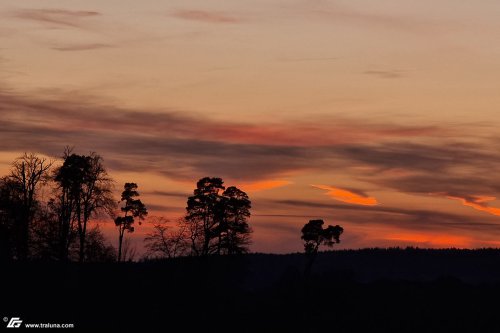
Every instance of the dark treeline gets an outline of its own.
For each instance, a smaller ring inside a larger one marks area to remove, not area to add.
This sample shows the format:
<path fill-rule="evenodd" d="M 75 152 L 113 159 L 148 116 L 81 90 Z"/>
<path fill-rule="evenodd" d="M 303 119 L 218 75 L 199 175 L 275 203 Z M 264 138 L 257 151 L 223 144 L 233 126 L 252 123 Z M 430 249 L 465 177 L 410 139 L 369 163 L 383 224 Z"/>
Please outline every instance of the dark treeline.
<path fill-rule="evenodd" d="M 4 265 L 3 282 L 8 287 L 3 291 L 2 300 L 6 307 L 4 315 L 21 317 L 28 322 L 75 322 L 78 331 L 86 332 L 98 329 L 131 332 L 159 332 L 171 330 L 210 332 L 330 332 L 499 332 L 498 309 L 493 305 L 500 296 L 500 250 L 431 250 L 409 249 L 366 249 L 318 253 L 310 276 L 306 279 L 302 271 L 308 257 L 301 253 L 284 255 L 254 254 L 235 256 L 188 257 L 153 260 L 115 265 L 92 263 L 85 265 L 74 264 L 9 262 Z M 123 317 L 126 308 L 132 309 L 130 315 Z M 60 300 L 47 304 L 51 299 Z"/>
<path fill-rule="evenodd" d="M 148 216 L 147 205 L 141 201 L 137 183 L 126 183 L 119 202 L 114 196 L 114 181 L 108 174 L 101 156 L 93 152 L 86 155 L 75 154 L 71 149 L 66 149 L 61 159 L 52 160 L 33 154 L 26 153 L 14 161 L 9 174 L 0 178 L 0 260 L 28 260 L 87 261 L 124 261 L 131 258 L 131 249 L 124 235 L 135 231 L 135 221 L 139 224 Z M 152 217 L 153 229 L 144 240 L 148 258 L 168 258 L 182 256 L 230 255 L 247 253 L 252 231 L 247 221 L 250 216 L 251 203 L 246 193 L 233 186 L 226 188 L 221 178 L 206 177 L 199 180 L 192 196 L 187 199 L 186 216 L 178 221 L 176 226 L 171 227 L 163 217 Z M 117 248 L 105 237 L 95 221 L 114 221 L 118 231 Z"/>

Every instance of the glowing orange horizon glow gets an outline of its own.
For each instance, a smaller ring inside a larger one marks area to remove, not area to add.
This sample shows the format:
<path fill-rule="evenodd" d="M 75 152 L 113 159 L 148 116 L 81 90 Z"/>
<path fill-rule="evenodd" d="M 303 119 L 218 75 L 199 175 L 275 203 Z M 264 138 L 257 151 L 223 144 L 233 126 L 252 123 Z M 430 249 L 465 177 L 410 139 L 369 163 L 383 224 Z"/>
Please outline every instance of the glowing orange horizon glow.
<path fill-rule="evenodd" d="M 425 244 L 425 246 L 431 245 L 438 247 L 455 247 L 466 248 L 471 247 L 472 244 L 471 239 L 466 237 L 452 235 L 454 236 L 439 234 L 435 235 L 419 233 L 406 233 L 398 233 L 390 234 L 383 238 L 387 239 L 385 240 L 408 242 Z"/>
<path fill-rule="evenodd" d="M 332 199 L 343 202 L 348 203 L 367 206 L 371 206 L 378 205 L 378 201 L 374 197 L 370 197 L 358 194 L 348 190 L 325 185 L 311 185 L 312 187 L 328 191 L 326 195 L 330 196 Z"/>
<path fill-rule="evenodd" d="M 493 215 L 498 216 L 500 216 L 500 208 L 488 206 L 488 202 L 496 200 L 496 197 L 483 196 L 475 197 L 474 196 L 475 202 L 470 201 L 465 198 L 452 196 L 447 196 L 448 199 L 457 200 L 461 202 L 464 206 L 470 207 L 476 210 L 486 212 Z"/>
<path fill-rule="evenodd" d="M 244 191 L 251 192 L 267 190 L 282 187 L 291 184 L 292 182 L 284 180 L 267 180 L 263 181 L 257 181 L 257 182 L 241 184 L 240 186 Z"/>

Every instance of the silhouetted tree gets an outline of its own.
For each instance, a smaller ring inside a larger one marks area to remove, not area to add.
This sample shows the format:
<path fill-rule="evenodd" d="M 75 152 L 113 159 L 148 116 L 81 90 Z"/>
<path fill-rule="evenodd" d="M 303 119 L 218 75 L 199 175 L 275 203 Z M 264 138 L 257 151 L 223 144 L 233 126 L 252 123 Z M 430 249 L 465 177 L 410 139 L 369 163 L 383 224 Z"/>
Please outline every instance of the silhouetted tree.
<path fill-rule="evenodd" d="M 19 184 L 8 177 L 4 177 L 0 179 L 0 254 L 0 258 L 4 260 L 10 260 L 18 258 L 17 249 L 18 241 L 17 243 L 18 227 L 21 223 L 21 216 L 16 213 L 23 209 L 22 206 Z"/>
<path fill-rule="evenodd" d="M 32 153 L 28 154 L 26 153 L 15 160 L 12 166 L 10 175 L 4 180 L 4 184 L 10 187 L 9 195 L 12 204 L 17 207 L 15 211 L 15 223 L 13 227 L 14 234 L 10 235 L 15 237 L 16 257 L 21 260 L 25 260 L 29 257 L 30 229 L 37 207 L 37 193 L 41 183 L 48 179 L 48 176 L 52 163 L 45 158 L 40 157 Z"/>
<path fill-rule="evenodd" d="M 226 189 L 223 194 L 224 200 L 220 201 L 223 206 L 219 211 L 224 214 L 220 218 L 220 228 L 218 250 L 219 253 L 234 254 L 239 254 L 248 252 L 248 246 L 250 243 L 250 235 L 252 231 L 247 221 L 250 216 L 251 203 L 247 194 L 236 187 L 232 186 Z"/>
<path fill-rule="evenodd" d="M 24 260 L 28 258 L 55 259 L 67 260 L 71 257 L 83 261 L 88 257 L 86 249 L 87 237 L 87 229 L 90 219 L 102 212 L 112 213 L 117 205 L 112 196 L 112 182 L 103 165 L 101 156 L 91 152 L 88 156 L 72 154 L 67 147 L 63 156 L 63 164 L 50 173 L 52 162 L 35 154 L 25 154 L 14 161 L 10 174 L 0 179 L 0 258 Z M 47 202 L 41 201 L 43 185 L 53 185 L 54 197 Z M 74 242 L 78 235 L 78 245 Z M 93 231 L 92 237 L 98 234 Z"/>
<path fill-rule="evenodd" d="M 85 251 L 85 261 L 90 262 L 109 262 L 116 261 L 116 249 L 110 244 L 108 242 L 103 234 L 100 229 L 98 225 L 97 225 L 90 229 L 87 235 Z"/>
<path fill-rule="evenodd" d="M 58 185 L 60 192 L 57 204 L 59 208 L 59 213 L 61 258 L 66 259 L 68 255 L 68 250 L 72 240 L 71 236 L 75 225 L 79 238 L 79 261 L 84 261 L 85 255 L 85 242 L 87 231 L 87 226 L 91 217 L 101 211 L 111 214 L 116 205 L 112 197 L 112 181 L 109 177 L 103 165 L 101 157 L 93 152 L 89 156 L 83 155 L 72 154 L 70 150 L 65 151 L 63 165 L 57 169 L 54 177 L 55 181 Z"/>
<path fill-rule="evenodd" d="M 74 230 L 81 230 L 82 217 L 81 208 L 82 195 L 86 170 L 89 168 L 87 159 L 83 156 L 72 154 L 70 150 L 66 150 L 63 157 L 64 159 L 63 165 L 56 170 L 54 179 L 60 191 L 56 205 L 59 212 L 59 227 L 60 237 L 59 241 L 60 251 L 60 260 L 68 260 L 69 249 L 74 235 Z"/>
<path fill-rule="evenodd" d="M 343 228 L 338 225 L 333 226 L 329 225 L 327 228 L 323 228 L 324 221 L 320 219 L 316 220 L 311 220 L 301 229 L 302 235 L 301 237 L 304 242 L 304 246 L 305 252 L 309 259 L 306 268 L 306 276 L 308 276 L 320 245 L 325 245 L 330 247 L 337 243 L 340 243 L 340 236 L 343 232 Z"/>
<path fill-rule="evenodd" d="M 87 230 L 88 222 L 92 217 L 100 212 L 104 212 L 112 217 L 116 204 L 112 194 L 113 182 L 104 167 L 102 158 L 97 154 L 92 152 L 89 156 L 86 156 L 87 166 L 82 190 L 81 207 L 83 217 L 82 222 L 78 224 L 80 243 L 79 255 L 80 261 L 83 261 L 85 251 Z"/>
<path fill-rule="evenodd" d="M 221 178 L 214 178 L 206 177 L 201 179 L 197 183 L 197 187 L 194 191 L 194 195 L 188 198 L 186 210 L 187 210 L 186 220 L 190 225 L 190 230 L 191 246 L 193 254 L 205 256 L 213 252 L 217 244 L 212 241 L 219 238 L 216 229 L 218 225 L 216 210 L 220 209 L 220 201 L 223 200 L 221 195 L 225 188 Z"/>
<path fill-rule="evenodd" d="M 60 252 L 59 241 L 60 241 L 59 218 L 59 212 L 55 204 L 54 198 L 52 199 L 46 204 L 41 206 L 36 213 L 31 230 L 31 250 L 33 258 L 48 260 L 55 260 L 59 259 Z"/>
<path fill-rule="evenodd" d="M 248 224 L 247 220 L 250 216 L 251 203 L 246 193 L 233 186 L 225 189 L 222 179 L 206 177 L 201 179 L 197 183 L 197 187 L 194 191 L 194 195 L 188 198 L 186 221 L 189 226 L 192 253 L 196 255 L 223 254 L 234 254 L 247 252 L 250 241 L 250 235 L 252 231 Z"/>
<path fill-rule="evenodd" d="M 168 221 L 162 217 L 154 217 L 153 226 L 153 231 L 147 234 L 144 240 L 147 251 L 146 255 L 147 257 L 166 258 L 172 258 L 186 255 L 190 245 L 188 239 L 188 224 L 183 221 L 179 221 L 177 228 L 173 230 L 170 226 L 167 225 Z"/>
<path fill-rule="evenodd" d="M 122 247 L 123 239 L 125 231 L 130 232 L 128 233 L 134 232 L 134 225 L 135 218 L 139 218 L 139 225 L 141 222 L 148 214 L 147 209 L 140 199 L 134 199 L 140 196 L 137 190 L 137 184 L 133 183 L 125 183 L 123 193 L 122 191 L 121 200 L 124 204 L 121 208 L 121 210 L 124 214 L 124 216 L 120 216 L 115 218 L 115 223 L 119 230 L 119 238 L 118 257 L 118 261 L 121 261 L 122 257 Z"/>
<path fill-rule="evenodd" d="M 336 243 L 340 243 L 340 236 L 343 232 L 343 228 L 338 225 L 334 226 L 329 225 L 326 229 L 323 228 L 324 220 L 311 220 L 306 224 L 305 224 L 301 231 L 303 236 L 301 237 L 304 241 L 304 247 L 306 254 L 316 254 L 320 245 L 325 245 L 331 247 Z"/>
<path fill-rule="evenodd" d="M 32 254 L 34 258 L 46 260 L 57 260 L 59 257 L 59 223 L 58 225 L 59 214 L 58 207 L 55 206 L 52 199 L 47 205 L 41 206 L 34 219 L 32 230 Z M 116 249 L 110 245 L 101 231 L 98 224 L 87 230 L 85 241 L 84 261 L 93 262 L 103 262 L 116 261 Z M 80 245 L 77 237 L 79 231 L 75 228 L 73 232 L 72 240 L 69 244 L 68 255 L 68 260 L 80 260 Z"/>

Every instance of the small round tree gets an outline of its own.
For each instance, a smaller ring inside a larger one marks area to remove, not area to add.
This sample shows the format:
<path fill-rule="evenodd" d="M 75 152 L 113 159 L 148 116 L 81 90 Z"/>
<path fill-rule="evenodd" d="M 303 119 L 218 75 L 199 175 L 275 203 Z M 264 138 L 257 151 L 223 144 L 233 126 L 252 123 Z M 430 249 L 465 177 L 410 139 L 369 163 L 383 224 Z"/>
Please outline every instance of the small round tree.
<path fill-rule="evenodd" d="M 337 243 L 340 243 L 340 236 L 343 232 L 343 228 L 338 225 L 334 226 L 329 225 L 326 229 L 323 228 L 324 221 L 320 219 L 318 220 L 310 220 L 302 229 L 302 237 L 301 237 L 304 241 L 304 246 L 306 254 L 316 254 L 318 251 L 320 245 L 325 245 L 330 247 Z"/>
<path fill-rule="evenodd" d="M 327 228 L 323 228 L 324 221 L 320 219 L 316 220 L 310 220 L 301 230 L 302 234 L 301 239 L 304 240 L 304 246 L 305 252 L 308 258 L 305 274 L 308 276 L 312 265 L 317 254 L 320 245 L 325 245 L 330 247 L 337 243 L 340 243 L 340 236 L 344 231 L 342 227 L 338 225 L 333 226 L 329 225 Z"/>

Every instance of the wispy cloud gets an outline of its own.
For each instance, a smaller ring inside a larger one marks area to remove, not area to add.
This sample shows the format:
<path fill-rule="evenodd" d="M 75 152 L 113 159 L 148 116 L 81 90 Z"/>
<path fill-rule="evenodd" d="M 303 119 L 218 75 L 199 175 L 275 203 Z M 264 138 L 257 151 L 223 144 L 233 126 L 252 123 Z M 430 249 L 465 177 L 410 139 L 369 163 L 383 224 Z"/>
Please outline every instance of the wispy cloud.
<path fill-rule="evenodd" d="M 384 79 L 394 79 L 401 78 L 404 76 L 402 71 L 396 70 L 367 70 L 362 73 L 364 74 Z"/>
<path fill-rule="evenodd" d="M 173 197 L 186 199 L 187 198 L 193 194 L 181 192 L 167 191 L 153 191 L 151 192 L 144 192 L 144 194 L 159 196 L 168 197 Z"/>
<path fill-rule="evenodd" d="M 484 196 L 469 196 L 463 197 L 447 193 L 442 193 L 443 196 L 444 194 L 447 198 L 460 201 L 464 206 L 470 207 L 476 210 L 488 213 L 496 216 L 500 216 L 500 208 L 489 206 L 489 202 L 496 200 L 496 197 Z"/>
<path fill-rule="evenodd" d="M 267 190 L 286 186 L 292 183 L 290 181 L 282 180 L 262 180 L 264 181 L 260 181 L 249 183 L 242 183 L 242 184 L 238 186 L 240 187 L 244 190 L 249 192 L 253 192 Z"/>
<path fill-rule="evenodd" d="M 467 215 L 450 213 L 426 209 L 409 209 L 397 207 L 385 206 L 371 206 L 340 204 L 326 204 L 322 202 L 298 200 L 274 200 L 272 204 L 286 206 L 293 216 L 293 209 L 301 209 L 300 211 L 304 212 L 304 208 L 308 208 L 316 214 L 325 217 L 331 216 L 337 221 L 347 222 L 359 225 L 368 224 L 375 224 L 391 226 L 411 230 L 425 230 L 429 232 L 440 230 L 452 229 L 469 230 L 490 230 L 496 233 L 500 232 L 500 224 L 498 224 L 496 218 L 486 216 L 479 218 L 472 215 Z"/>
<path fill-rule="evenodd" d="M 420 18 L 403 14 L 392 14 L 380 11 L 362 8 L 358 8 L 351 6 L 322 2 L 315 5 L 307 4 L 307 8 L 300 7 L 304 11 L 316 19 L 320 18 L 331 21 L 333 23 L 342 23 L 369 28 L 376 28 L 388 30 L 399 31 L 410 33 L 439 33 L 442 29 L 440 28 L 446 24 L 441 21 L 437 21 L 426 18 Z"/>
<path fill-rule="evenodd" d="M 384 139 L 412 138 L 447 135 L 447 130 L 438 126 L 400 125 L 393 124 L 373 123 L 368 120 L 314 119 L 273 123 L 244 123 L 233 121 L 215 121 L 199 115 L 191 114 L 181 110 L 166 110 L 162 112 L 128 110 L 110 105 L 87 102 L 90 98 L 72 99 L 61 98 L 65 92 L 55 92 L 52 100 L 26 96 L 21 96 L 0 91 L 0 103 L 8 109 L 18 109 L 17 113 L 26 113 L 27 123 L 44 124 L 61 128 L 81 127 L 109 132 L 125 131 L 143 133 L 146 127 L 148 134 L 162 137 L 169 136 L 179 139 L 191 139 L 247 145 L 282 146 L 297 148 L 304 147 L 316 147 L 338 145 L 345 146 L 345 154 L 349 154 L 349 148 L 346 144 L 369 142 L 374 142 Z M 8 113 L 15 115 L 14 111 Z M 111 129 L 109 123 L 114 125 Z"/>
<path fill-rule="evenodd" d="M 295 122 L 250 124 L 216 120 L 179 110 L 154 111 L 125 109 L 90 98 L 72 98 L 52 93 L 52 100 L 17 93 L 0 89 L 0 152 L 14 152 L 33 151 L 59 157 L 65 145 L 76 146 L 79 152 L 96 151 L 104 157 L 106 165 L 113 171 L 152 172 L 177 180 L 185 180 L 191 182 L 204 176 L 217 176 L 249 192 L 286 186 L 293 175 L 334 170 L 380 189 L 388 189 L 415 195 L 442 194 L 435 200 L 455 199 L 472 208 L 470 215 L 448 213 L 434 209 L 408 209 L 377 204 L 378 199 L 361 190 L 353 188 L 320 184 L 316 186 L 332 198 L 343 203 L 290 200 L 266 201 L 252 200 L 260 212 L 279 215 L 290 214 L 295 219 L 308 215 L 358 226 L 387 225 L 414 232 L 425 228 L 427 232 L 453 230 L 499 234 L 500 228 L 497 219 L 498 208 L 488 204 L 500 189 L 500 181 L 490 175 L 500 173 L 500 154 L 493 148 L 497 138 L 464 141 L 468 134 L 462 127 L 457 133 L 434 126 L 409 126 L 375 123 L 369 120 L 352 120 L 323 118 Z M 166 192 L 143 193 L 147 195 L 186 199 L 188 193 Z M 476 209 L 490 214 L 474 214 Z M 158 206 L 153 208 L 159 211 L 167 208 Z M 260 216 L 263 224 L 268 217 Z"/>
<path fill-rule="evenodd" d="M 198 10 L 175 10 L 171 15 L 171 16 L 182 19 L 193 21 L 203 22 L 207 23 L 224 24 L 233 24 L 242 22 L 242 19 L 232 15 L 222 12 L 218 11 Z"/>
<path fill-rule="evenodd" d="M 391 142 L 385 142 L 381 144 L 345 145 L 339 149 L 339 154 L 346 158 L 355 160 L 377 168 L 379 172 L 376 177 L 384 177 L 383 171 L 392 170 L 404 170 L 414 172 L 430 172 L 435 173 L 436 170 L 443 170 L 452 169 L 458 166 L 470 166 L 488 168 L 495 166 L 500 168 L 500 155 L 487 149 L 481 144 L 464 143 L 452 138 L 450 139 L 443 139 L 438 142 L 426 143 L 403 142 L 399 140 Z"/>
<path fill-rule="evenodd" d="M 56 46 L 52 47 L 53 50 L 62 51 L 84 51 L 102 49 L 110 48 L 115 47 L 111 44 L 97 43 L 90 43 L 88 44 L 82 44 L 64 45 Z"/>
<path fill-rule="evenodd" d="M 359 205 L 369 206 L 373 206 L 378 204 L 377 200 L 373 197 L 368 196 L 366 193 L 360 190 L 352 189 L 347 189 L 325 185 L 311 185 L 312 187 L 323 190 L 327 190 L 326 194 L 333 199 L 342 202 L 354 204 Z"/>
<path fill-rule="evenodd" d="M 362 122 L 326 122 L 307 125 L 303 122 L 276 124 L 245 124 L 228 121 L 216 121 L 174 110 L 161 112 L 126 110 L 94 100 L 91 104 L 87 101 L 58 98 L 50 100 L 4 92 L 0 92 L 0 107 L 2 114 L 0 121 L 0 150 L 36 150 L 53 155 L 59 154 L 65 144 L 98 151 L 105 155 L 113 168 L 121 170 L 142 169 L 160 173 L 169 177 L 188 179 L 202 175 L 216 175 L 254 182 L 280 178 L 298 170 L 322 169 L 328 166 L 344 153 L 346 142 L 361 142 L 367 138 L 373 141 L 381 139 L 419 136 L 439 132 L 436 128 L 375 125 L 371 126 Z M 345 136 L 339 140 L 338 135 Z"/>
<path fill-rule="evenodd" d="M 79 28 L 84 25 L 84 19 L 101 15 L 96 11 L 67 10 L 65 9 L 23 9 L 21 10 L 12 11 L 12 16 L 17 18 L 40 23 L 49 27 L 68 27 Z"/>
<path fill-rule="evenodd" d="M 465 143 L 455 139 L 450 139 L 423 144 L 396 142 L 386 142 L 382 144 L 342 147 L 340 153 L 350 160 L 356 160 L 370 168 L 370 173 L 363 174 L 360 178 L 365 181 L 381 187 L 405 193 L 453 199 L 461 201 L 463 205 L 494 215 L 500 215 L 500 208 L 490 206 L 488 202 L 493 201 L 500 190 L 500 181 L 491 175 L 500 173 L 500 154 L 492 148 L 492 141 L 477 139 L 475 143 Z"/>
<path fill-rule="evenodd" d="M 0 151 L 36 151 L 54 156 L 60 154 L 65 145 L 72 145 L 83 151 L 94 150 L 105 156 L 107 165 L 114 170 L 154 172 L 176 180 L 192 180 L 206 175 L 222 177 L 248 191 L 276 188 L 285 185 L 292 175 L 308 172 L 324 172 L 329 169 L 343 172 L 358 180 L 375 185 L 379 189 L 389 189 L 412 194 L 427 196 L 432 193 L 450 193 L 454 196 L 464 198 L 471 194 L 478 197 L 493 196 L 500 191 L 500 181 L 488 175 L 500 173 L 500 155 L 486 139 L 464 142 L 467 131 L 462 128 L 456 133 L 438 126 L 416 126 L 377 123 L 369 120 L 352 120 L 323 118 L 292 122 L 249 124 L 232 121 L 214 120 L 179 110 L 154 111 L 125 109 L 90 98 L 73 99 L 65 97 L 42 99 L 4 90 L 0 92 Z M 368 205 L 377 203 L 375 199 L 356 189 L 320 186 L 335 199 Z"/>
<path fill-rule="evenodd" d="M 225 127 L 231 128 L 231 123 L 224 124 L 205 119 L 186 116 L 173 111 L 164 113 L 130 111 L 121 109 L 108 105 L 100 105 L 59 100 L 48 101 L 9 94 L 0 94 L 0 109 L 2 113 L 0 120 L 0 151 L 18 151 L 33 150 L 52 155 L 59 155 L 65 145 L 73 145 L 83 150 L 96 150 L 105 156 L 110 166 L 116 170 L 148 170 L 178 179 L 191 179 L 206 175 L 217 175 L 227 178 L 256 181 L 262 179 L 269 179 L 272 175 L 307 167 L 309 163 L 308 158 L 312 153 L 301 147 L 257 144 L 249 143 L 235 143 L 210 134 Z M 201 137 L 197 133 L 208 133 Z"/>
<path fill-rule="evenodd" d="M 431 135 L 445 135 L 446 130 L 435 126 L 410 126 L 380 124 L 367 121 L 354 121 L 338 119 L 324 120 L 326 119 L 314 119 L 310 121 L 292 122 L 277 124 L 242 124 L 234 123 L 229 126 L 222 126 L 218 129 L 214 127 L 213 137 L 219 137 L 224 140 L 228 140 L 235 142 L 274 145 L 317 146 L 342 145 L 347 143 L 372 141 L 382 137 L 386 138 L 391 137 L 397 138 L 408 137 L 425 137 Z M 327 127 L 324 122 L 328 123 Z"/>
<path fill-rule="evenodd" d="M 280 57 L 276 59 L 276 60 L 280 62 L 322 62 L 335 61 L 339 59 L 338 57 Z"/>
<path fill-rule="evenodd" d="M 181 207 L 168 206 L 166 205 L 154 204 L 148 203 L 146 206 L 149 211 L 165 213 L 165 212 L 169 213 L 178 211 L 182 209 Z"/>

